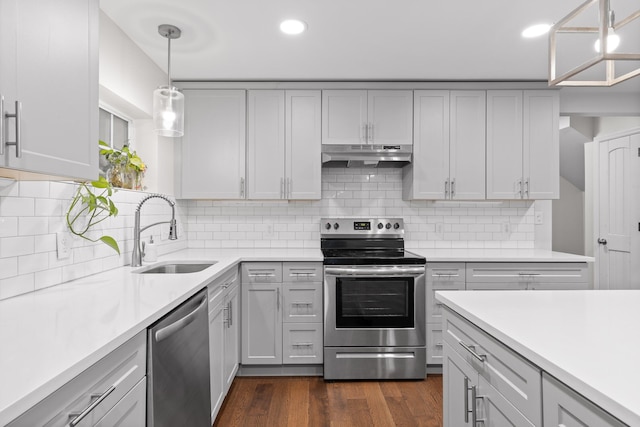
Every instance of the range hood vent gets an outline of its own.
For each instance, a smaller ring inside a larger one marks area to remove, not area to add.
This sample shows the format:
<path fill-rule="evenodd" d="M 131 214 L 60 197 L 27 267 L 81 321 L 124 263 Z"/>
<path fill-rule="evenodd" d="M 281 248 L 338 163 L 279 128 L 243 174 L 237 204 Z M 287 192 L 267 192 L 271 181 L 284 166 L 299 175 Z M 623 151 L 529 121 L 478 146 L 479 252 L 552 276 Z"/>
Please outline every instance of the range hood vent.
<path fill-rule="evenodd" d="M 338 145 L 322 144 L 322 160 L 323 166 L 370 167 L 402 167 L 408 164 L 412 161 L 412 146 L 398 145 Z"/>

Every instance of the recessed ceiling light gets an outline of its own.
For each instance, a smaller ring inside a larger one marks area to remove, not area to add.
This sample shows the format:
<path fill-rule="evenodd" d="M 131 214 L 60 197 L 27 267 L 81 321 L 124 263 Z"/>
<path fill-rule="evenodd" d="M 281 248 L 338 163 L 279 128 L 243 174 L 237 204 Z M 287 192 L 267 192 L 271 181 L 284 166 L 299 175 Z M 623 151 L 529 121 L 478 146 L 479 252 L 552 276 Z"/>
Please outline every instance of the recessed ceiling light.
<path fill-rule="evenodd" d="M 282 21 L 280 25 L 280 29 L 283 33 L 291 35 L 296 35 L 301 33 L 305 31 L 307 27 L 305 23 L 302 21 L 294 19 L 290 19 L 288 20 Z"/>
<path fill-rule="evenodd" d="M 537 24 L 531 26 L 527 28 L 522 32 L 522 36 L 526 38 L 531 38 L 541 36 L 549 32 L 552 25 L 548 24 Z"/>

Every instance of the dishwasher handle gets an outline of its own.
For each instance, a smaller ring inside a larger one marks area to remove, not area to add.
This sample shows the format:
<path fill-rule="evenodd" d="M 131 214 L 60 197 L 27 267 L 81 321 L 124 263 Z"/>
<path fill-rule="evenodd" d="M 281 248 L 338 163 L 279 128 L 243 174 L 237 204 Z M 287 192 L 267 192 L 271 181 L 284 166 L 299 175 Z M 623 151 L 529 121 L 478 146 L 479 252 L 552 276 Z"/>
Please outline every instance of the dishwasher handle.
<path fill-rule="evenodd" d="M 174 334 L 176 332 L 184 328 L 194 321 L 197 316 L 199 311 L 206 305 L 207 301 L 207 295 L 204 295 L 201 300 L 197 308 L 185 316 L 169 325 L 160 329 L 156 331 L 154 335 L 156 342 L 160 342 Z"/>

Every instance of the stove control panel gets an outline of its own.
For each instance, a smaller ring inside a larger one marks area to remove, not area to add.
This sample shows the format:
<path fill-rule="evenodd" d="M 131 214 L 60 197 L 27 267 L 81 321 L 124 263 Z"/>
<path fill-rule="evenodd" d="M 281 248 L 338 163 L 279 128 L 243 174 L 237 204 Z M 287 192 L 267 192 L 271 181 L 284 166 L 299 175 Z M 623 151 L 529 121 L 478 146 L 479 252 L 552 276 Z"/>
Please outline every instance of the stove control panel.
<path fill-rule="evenodd" d="M 321 225 L 323 229 L 321 234 L 323 237 L 335 235 L 348 236 L 370 236 L 375 237 L 377 236 L 402 237 L 404 233 L 404 223 L 402 218 L 380 218 L 376 219 L 370 218 L 321 218 Z"/>

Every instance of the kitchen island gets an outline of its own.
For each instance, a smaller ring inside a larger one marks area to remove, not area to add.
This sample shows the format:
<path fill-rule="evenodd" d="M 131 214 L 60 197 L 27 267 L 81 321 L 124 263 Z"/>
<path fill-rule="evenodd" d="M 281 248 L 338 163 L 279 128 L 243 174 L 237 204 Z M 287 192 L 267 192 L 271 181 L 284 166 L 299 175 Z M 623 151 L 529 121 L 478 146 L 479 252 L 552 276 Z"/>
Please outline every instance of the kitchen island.
<path fill-rule="evenodd" d="M 485 419 L 494 415 L 501 418 L 520 417 L 516 425 L 541 425 L 561 425 L 554 420 L 588 412 L 597 418 L 585 425 L 640 426 L 640 401 L 637 386 L 640 381 L 640 372 L 636 366 L 640 358 L 640 342 L 637 338 L 637 329 L 640 324 L 640 291 L 547 291 L 437 292 L 436 297 L 446 308 L 443 322 L 445 347 L 445 426 L 472 425 L 472 419 Z M 456 378 L 460 378 L 461 396 L 457 404 Z M 456 416 L 466 420 L 458 424 Z"/>

